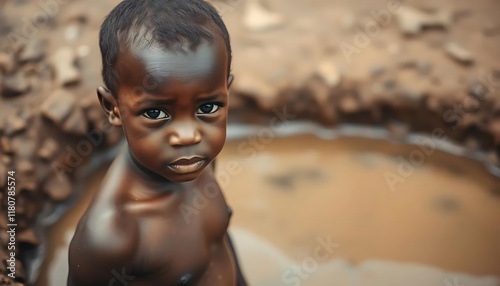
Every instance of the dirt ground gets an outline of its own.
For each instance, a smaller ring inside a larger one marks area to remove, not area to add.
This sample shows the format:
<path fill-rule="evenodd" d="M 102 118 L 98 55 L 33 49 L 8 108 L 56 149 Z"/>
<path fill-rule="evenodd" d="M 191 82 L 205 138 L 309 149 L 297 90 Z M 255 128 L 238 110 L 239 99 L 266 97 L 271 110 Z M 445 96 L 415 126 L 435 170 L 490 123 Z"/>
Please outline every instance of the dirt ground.
<path fill-rule="evenodd" d="M 234 83 L 230 100 L 231 122 L 261 123 L 278 111 L 286 109 L 297 120 L 310 120 L 331 127 L 349 123 L 383 127 L 389 130 L 389 139 L 402 142 L 411 131 L 432 134 L 437 131 L 465 148 L 465 153 L 483 163 L 460 161 L 455 166 L 476 164 L 481 171 L 485 165 L 492 173 L 498 172 L 500 164 L 500 37 L 499 0 L 388 1 L 334 0 L 228 0 L 214 3 L 223 16 L 232 38 Z M 7 170 L 16 169 L 18 177 L 18 243 L 23 246 L 18 259 L 41 244 L 41 234 L 34 228 L 36 221 L 75 196 L 78 172 L 92 156 L 117 144 L 121 138 L 120 132 L 108 128 L 95 98 L 95 87 L 102 83 L 97 34 L 104 17 L 119 1 L 75 0 L 0 0 L 0 178 L 2 209 L 6 208 L 5 191 Z M 324 196 L 304 198 L 290 192 L 288 205 L 274 193 L 273 198 L 283 210 L 303 199 L 310 200 L 310 207 L 296 213 L 303 217 L 325 223 L 308 210 L 313 207 L 338 209 L 330 200 L 357 199 L 353 213 L 331 211 L 332 223 L 337 225 L 340 243 L 349 247 L 339 249 L 342 257 L 356 263 L 372 258 L 393 261 L 409 261 L 457 272 L 479 275 L 498 275 L 498 251 L 491 241 L 497 237 L 498 223 L 485 215 L 498 211 L 497 199 L 486 194 L 486 189 L 498 193 L 499 178 L 484 179 L 488 187 L 470 178 L 469 183 L 457 184 L 457 178 L 441 181 L 440 170 L 429 170 L 427 180 L 436 188 L 455 190 L 469 203 L 471 212 L 456 220 L 428 217 L 421 221 L 433 221 L 429 229 L 437 235 L 429 240 L 416 234 L 426 233 L 423 226 L 414 232 L 402 230 L 407 237 L 399 241 L 423 243 L 430 253 L 443 251 L 440 259 L 405 244 L 399 244 L 382 234 L 399 214 L 409 220 L 396 222 L 409 225 L 416 224 L 423 213 L 411 208 L 417 198 L 409 197 L 396 202 L 384 197 L 372 197 L 363 186 L 356 186 L 361 192 L 344 197 L 336 192 L 326 192 L 334 182 L 324 182 Z M 328 234 L 329 226 L 309 224 L 274 235 L 280 216 L 249 231 L 290 258 L 300 261 L 310 252 L 311 245 L 301 244 L 303 235 Z M 359 217 L 371 216 L 382 229 L 361 229 L 360 225 L 336 222 L 345 216 Z M 362 237 L 377 237 L 392 247 L 393 253 L 380 245 L 350 246 L 351 241 L 360 241 Z M 234 185 L 228 195 L 238 209 L 245 210 L 247 197 Z M 242 225 L 245 233 L 253 218 L 249 209 L 234 218 L 235 229 Z M 286 144 L 314 141 L 310 139 L 281 141 L 274 152 L 282 159 Z M 422 193 L 419 199 L 426 200 L 428 194 L 419 189 L 417 184 L 404 184 L 409 194 Z M 5 243 L 6 217 L 0 217 L 0 242 Z M 447 209 L 455 209 L 457 202 L 446 198 L 439 202 Z M 331 172 L 340 166 L 321 161 L 323 172 Z M 249 180 L 257 182 L 263 178 L 242 177 L 231 184 L 245 184 Z M 92 143 L 89 152 L 78 149 L 83 141 Z M 345 183 L 360 181 L 349 172 L 345 175 Z M 18 282 L 25 282 L 24 269 L 19 265 Z M 465 176 L 478 170 L 470 168 L 457 172 Z M 466 249 L 456 258 L 451 247 Z M 97 133 L 103 136 L 97 143 L 88 138 Z M 12 281 L 0 275 L 0 284 L 10 285 Z M 382 206 L 394 207 L 395 216 L 391 216 Z M 452 232 L 464 238 L 453 244 Z M 279 166 L 293 165 L 291 161 L 283 160 Z M 373 207 L 370 214 L 355 213 Z M 57 176 L 55 165 L 66 172 Z M 465 233 L 479 233 L 470 240 Z M 4 261 L 7 255 L 2 247 L 0 255 Z M 5 264 L 1 264 L 0 273 L 6 274 Z M 368 206 L 372 200 L 381 203 L 374 206 Z M 317 148 L 324 148 L 324 143 L 316 143 Z M 466 242 L 479 246 L 468 248 Z M 378 168 L 391 168 L 389 163 Z M 476 220 L 484 215 L 486 220 Z"/>

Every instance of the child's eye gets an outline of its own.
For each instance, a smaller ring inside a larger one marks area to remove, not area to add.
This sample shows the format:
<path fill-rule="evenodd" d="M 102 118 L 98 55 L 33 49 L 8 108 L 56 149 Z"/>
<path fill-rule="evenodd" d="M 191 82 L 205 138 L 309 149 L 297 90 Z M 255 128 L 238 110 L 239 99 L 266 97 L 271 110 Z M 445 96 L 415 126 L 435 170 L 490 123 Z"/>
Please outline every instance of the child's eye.
<path fill-rule="evenodd" d="M 217 112 L 221 106 L 219 105 L 221 104 L 212 103 L 208 103 L 200 106 L 201 107 L 197 110 L 197 114 L 211 114 Z"/>
<path fill-rule="evenodd" d="M 156 109 L 149 109 L 143 113 L 143 116 L 149 119 L 157 120 L 170 118 L 168 117 L 170 116 L 163 111 L 164 110 Z"/>

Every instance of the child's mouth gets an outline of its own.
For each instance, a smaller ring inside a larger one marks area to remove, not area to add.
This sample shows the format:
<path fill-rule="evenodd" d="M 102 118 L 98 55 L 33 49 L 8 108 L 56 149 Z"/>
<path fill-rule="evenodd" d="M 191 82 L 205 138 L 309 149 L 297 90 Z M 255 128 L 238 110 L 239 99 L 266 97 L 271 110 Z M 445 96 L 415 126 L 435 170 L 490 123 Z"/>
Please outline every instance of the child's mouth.
<path fill-rule="evenodd" d="M 196 156 L 195 157 L 187 158 L 181 158 L 168 165 L 169 168 L 176 173 L 180 174 L 184 174 L 193 172 L 197 171 L 201 168 L 205 161 L 203 158 Z"/>

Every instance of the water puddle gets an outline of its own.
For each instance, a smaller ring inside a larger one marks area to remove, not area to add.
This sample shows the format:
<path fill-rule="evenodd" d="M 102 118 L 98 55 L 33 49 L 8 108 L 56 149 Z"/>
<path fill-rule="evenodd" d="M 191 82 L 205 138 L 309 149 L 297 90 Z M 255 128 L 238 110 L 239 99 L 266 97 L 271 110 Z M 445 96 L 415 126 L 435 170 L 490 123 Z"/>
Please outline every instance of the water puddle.
<path fill-rule="evenodd" d="M 328 140 L 309 135 L 295 135 L 287 138 L 264 137 L 243 137 L 237 140 L 228 141 L 217 162 L 218 178 L 234 214 L 230 228 L 244 272 L 251 285 L 267 286 L 292 285 L 498 285 L 494 278 L 477 278 L 481 276 L 500 276 L 500 180 L 488 172 L 482 163 L 434 150 L 431 154 L 413 145 L 393 144 L 383 140 L 346 138 Z M 51 228 L 49 235 L 50 244 L 47 258 L 41 269 L 37 285 L 65 285 L 67 272 L 67 247 L 79 219 L 105 174 L 106 165 L 88 179 L 84 197 Z M 415 155 L 417 150 L 424 155 L 419 160 Z"/>

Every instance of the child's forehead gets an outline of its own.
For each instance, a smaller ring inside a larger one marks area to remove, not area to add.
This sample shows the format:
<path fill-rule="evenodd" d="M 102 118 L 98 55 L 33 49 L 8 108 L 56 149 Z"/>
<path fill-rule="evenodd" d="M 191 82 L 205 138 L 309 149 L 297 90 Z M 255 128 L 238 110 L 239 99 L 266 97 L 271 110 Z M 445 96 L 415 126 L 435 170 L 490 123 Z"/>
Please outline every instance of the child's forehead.
<path fill-rule="evenodd" d="M 166 48 L 154 42 L 146 47 L 141 47 L 137 45 L 130 45 L 120 54 L 119 63 L 119 73 L 123 74 L 127 77 L 133 77 L 138 76 L 142 77 L 147 76 L 159 82 L 171 77 L 179 79 L 187 79 L 207 75 L 221 69 L 227 70 L 228 60 L 227 53 L 223 44 L 218 41 L 211 42 L 203 41 L 198 45 L 193 50 L 188 43 L 178 44 L 171 48 Z M 138 73 L 137 71 L 143 71 Z"/>

